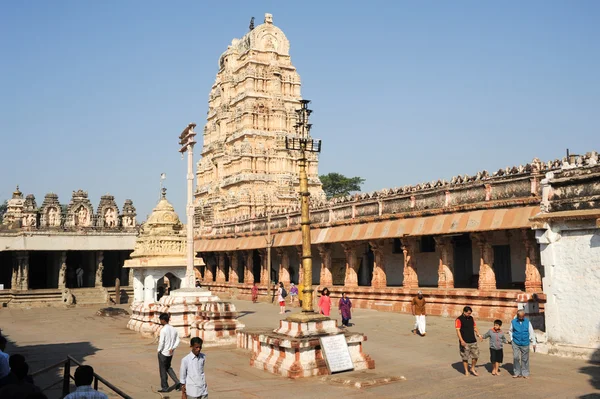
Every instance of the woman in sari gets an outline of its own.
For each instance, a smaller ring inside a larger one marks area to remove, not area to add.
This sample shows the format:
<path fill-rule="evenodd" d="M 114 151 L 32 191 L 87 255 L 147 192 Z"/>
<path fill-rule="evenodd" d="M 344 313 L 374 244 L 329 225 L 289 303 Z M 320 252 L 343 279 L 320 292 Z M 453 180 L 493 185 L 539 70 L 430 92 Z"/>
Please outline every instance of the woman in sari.
<path fill-rule="evenodd" d="M 258 288 L 256 284 L 257 283 L 254 283 L 251 291 L 252 297 L 252 302 L 255 303 L 257 302 L 258 296 Z"/>
<path fill-rule="evenodd" d="M 342 326 L 347 328 L 349 324 L 349 320 L 351 319 L 351 309 L 352 305 L 351 302 L 348 297 L 347 297 L 345 292 L 342 293 L 342 298 L 340 298 L 339 303 L 339 311 L 342 318 Z"/>
<path fill-rule="evenodd" d="M 320 313 L 326 316 L 330 316 L 331 304 L 330 294 L 328 289 L 324 288 L 322 291 L 322 294 L 319 300 L 318 305 L 320 309 Z"/>

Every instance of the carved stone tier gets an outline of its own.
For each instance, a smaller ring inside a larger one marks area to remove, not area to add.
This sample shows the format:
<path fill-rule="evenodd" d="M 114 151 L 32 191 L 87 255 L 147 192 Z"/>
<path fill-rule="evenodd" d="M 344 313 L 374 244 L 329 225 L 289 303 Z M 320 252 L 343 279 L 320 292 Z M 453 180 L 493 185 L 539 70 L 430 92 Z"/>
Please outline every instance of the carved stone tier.
<path fill-rule="evenodd" d="M 299 378 L 330 374 L 323 355 L 319 338 L 325 336 L 344 334 L 355 370 L 363 370 L 376 368 L 373 360 L 363 352 L 362 343 L 368 339 L 365 335 L 358 333 L 342 332 L 337 326 L 337 321 L 326 318 L 320 321 L 302 322 L 291 321 L 287 320 L 281 320 L 279 328 L 270 333 L 266 332 L 238 332 L 238 347 L 252 350 L 250 362 L 251 366 L 279 375 L 290 378 Z"/>

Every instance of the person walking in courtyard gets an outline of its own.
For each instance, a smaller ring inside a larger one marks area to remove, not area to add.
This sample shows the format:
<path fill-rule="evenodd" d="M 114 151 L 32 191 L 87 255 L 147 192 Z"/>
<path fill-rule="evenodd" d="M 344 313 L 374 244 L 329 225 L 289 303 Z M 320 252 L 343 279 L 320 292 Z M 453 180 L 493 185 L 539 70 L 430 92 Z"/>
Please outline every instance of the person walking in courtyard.
<path fill-rule="evenodd" d="M 530 343 L 532 344 L 535 352 L 536 344 L 536 339 L 534 331 L 529 319 L 525 318 L 525 313 L 522 309 L 517 312 L 517 316 L 511 321 L 511 325 L 509 329 L 509 335 L 512 342 L 513 356 L 514 361 L 513 366 L 514 371 L 513 378 L 518 378 L 522 377 L 526 379 L 529 378 L 530 373 L 529 366 L 529 359 Z"/>
<path fill-rule="evenodd" d="M 331 306 L 330 292 L 329 292 L 328 288 L 323 288 L 322 293 L 318 303 L 318 306 L 320 310 L 320 313 L 326 316 L 330 316 Z"/>
<path fill-rule="evenodd" d="M 495 320 L 493 328 L 484 334 L 481 338 L 484 339 L 490 338 L 490 361 L 492 364 L 492 375 L 500 375 L 499 366 L 503 361 L 503 344 L 507 344 L 507 341 L 503 331 L 501 330 L 502 322 L 501 320 Z"/>
<path fill-rule="evenodd" d="M 79 288 L 83 287 L 83 278 L 84 272 L 81 266 L 77 266 L 79 267 L 76 269 L 77 287 Z"/>
<path fill-rule="evenodd" d="M 251 290 L 252 300 L 253 303 L 256 303 L 258 298 L 258 288 L 256 284 L 256 282 L 254 282 Z"/>
<path fill-rule="evenodd" d="M 469 376 L 469 361 L 471 361 L 470 371 L 476 376 L 479 376 L 475 368 L 479 355 L 479 351 L 477 343 L 477 337 L 480 335 L 473 317 L 472 316 L 472 308 L 468 306 L 464 306 L 462 315 L 455 320 L 455 327 L 459 342 L 459 349 L 464 368 L 465 376 Z"/>
<path fill-rule="evenodd" d="M 411 303 L 412 313 L 415 317 L 415 325 L 412 331 L 414 335 L 418 333 L 422 336 L 426 336 L 426 302 L 423 296 L 423 292 L 419 290 L 417 296 L 413 298 Z"/>
<path fill-rule="evenodd" d="M 282 282 L 279 282 L 277 291 L 277 295 L 280 308 L 280 314 L 286 314 L 285 298 L 288 294 L 286 293 Z"/>
<path fill-rule="evenodd" d="M 78 367 L 75 372 L 74 376 L 75 382 L 77 389 L 73 392 L 67 395 L 64 399 L 80 399 L 84 398 L 89 399 L 108 399 L 108 396 L 105 394 L 93 389 L 92 385 L 94 377 L 94 369 L 90 366 L 84 365 Z"/>
<path fill-rule="evenodd" d="M 159 315 L 160 324 L 163 326 L 160 332 L 158 351 L 159 370 L 161 383 L 161 389 L 157 392 L 168 392 L 169 389 L 168 380 L 169 375 L 175 382 L 177 390 L 180 386 L 180 382 L 171 366 L 172 358 L 175 350 L 180 342 L 179 336 L 177 330 L 169 324 L 170 317 L 166 312 Z"/>
<path fill-rule="evenodd" d="M 190 341 L 190 353 L 183 358 L 181 362 L 180 373 L 182 395 L 182 399 L 208 399 L 208 392 L 204 370 L 206 357 L 201 351 L 203 343 L 202 339 L 198 337 L 193 337 Z"/>
<path fill-rule="evenodd" d="M 292 281 L 290 289 L 290 305 L 293 305 L 295 300 L 299 299 L 298 298 L 298 288 Z"/>
<path fill-rule="evenodd" d="M 351 310 L 352 304 L 350 300 L 347 296 L 345 292 L 342 292 L 342 296 L 339 301 L 338 305 L 340 314 L 342 319 L 342 326 L 344 327 L 348 327 L 349 325 L 349 321 L 351 318 Z"/>

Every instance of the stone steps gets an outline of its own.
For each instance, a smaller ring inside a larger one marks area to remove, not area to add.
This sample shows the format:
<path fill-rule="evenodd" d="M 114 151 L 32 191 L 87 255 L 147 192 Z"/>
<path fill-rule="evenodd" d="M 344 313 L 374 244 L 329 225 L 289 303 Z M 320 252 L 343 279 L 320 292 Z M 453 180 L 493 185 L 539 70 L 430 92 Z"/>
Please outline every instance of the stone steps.
<path fill-rule="evenodd" d="M 74 298 L 74 304 L 79 305 L 88 305 L 103 304 L 107 303 L 107 296 L 108 292 L 106 288 L 102 287 L 95 288 L 75 288 L 70 290 Z"/>

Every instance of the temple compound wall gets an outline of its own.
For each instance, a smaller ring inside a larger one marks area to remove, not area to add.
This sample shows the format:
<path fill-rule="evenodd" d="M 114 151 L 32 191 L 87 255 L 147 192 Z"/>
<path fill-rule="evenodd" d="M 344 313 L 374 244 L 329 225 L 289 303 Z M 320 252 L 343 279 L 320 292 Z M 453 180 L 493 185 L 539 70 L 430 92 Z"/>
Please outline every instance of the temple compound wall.
<path fill-rule="evenodd" d="M 540 347 L 542 351 L 586 358 L 600 362 L 600 310 L 597 305 L 600 301 L 600 165 L 591 165 L 578 168 L 576 164 L 558 171 L 547 173 L 542 183 L 543 192 L 542 205 L 544 212 L 534 218 L 537 239 L 541 247 L 541 262 L 545 270 L 543 285 L 548 301 L 546 310 L 547 342 Z"/>
<path fill-rule="evenodd" d="M 18 304 L 21 298 L 28 304 L 72 303 L 79 293 L 80 303 L 85 299 L 92 301 L 104 300 L 115 284 L 115 279 L 119 277 L 121 286 L 125 287 L 130 284 L 129 272 L 122 266 L 133 250 L 137 233 L 136 212 L 131 200 L 126 200 L 120 212 L 112 195 L 103 195 L 95 212 L 86 192 L 79 190 L 74 192 L 68 205 L 62 205 L 56 194 L 50 193 L 45 196 L 42 205 L 38 207 L 34 196 L 30 194 L 25 197 L 17 187 L 10 200 L 0 228 L 0 282 L 4 288 L 0 293 L 0 301 L 12 306 Z M 81 279 L 76 278 L 78 268 L 82 271 Z"/>

